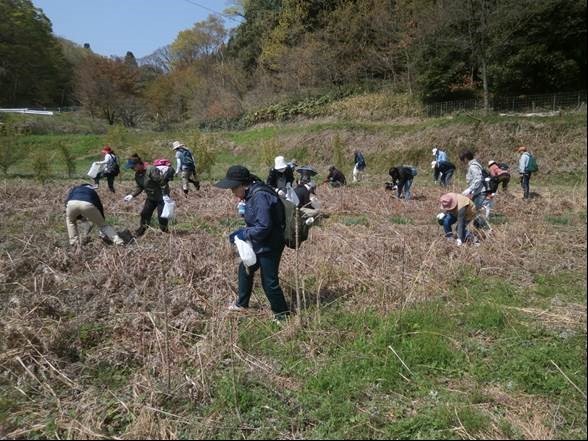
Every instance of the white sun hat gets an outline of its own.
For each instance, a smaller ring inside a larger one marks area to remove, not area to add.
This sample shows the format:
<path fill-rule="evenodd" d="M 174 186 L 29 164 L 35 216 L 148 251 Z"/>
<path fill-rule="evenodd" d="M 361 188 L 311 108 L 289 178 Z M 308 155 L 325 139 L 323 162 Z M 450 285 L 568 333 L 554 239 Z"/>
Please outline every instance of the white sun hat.
<path fill-rule="evenodd" d="M 282 171 L 286 169 L 288 165 L 285 160 L 283 156 L 277 156 L 276 158 L 275 156 L 274 169 L 275 169 L 279 171 Z"/>

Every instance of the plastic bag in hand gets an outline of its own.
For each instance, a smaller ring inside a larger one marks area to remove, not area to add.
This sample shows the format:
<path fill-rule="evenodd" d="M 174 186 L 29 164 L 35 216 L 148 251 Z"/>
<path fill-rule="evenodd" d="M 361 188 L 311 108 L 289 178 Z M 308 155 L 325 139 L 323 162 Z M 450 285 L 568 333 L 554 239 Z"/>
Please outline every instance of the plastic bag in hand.
<path fill-rule="evenodd" d="M 235 244 L 237 248 L 240 257 L 244 265 L 248 267 L 255 265 L 257 260 L 250 241 L 244 241 L 235 236 Z"/>

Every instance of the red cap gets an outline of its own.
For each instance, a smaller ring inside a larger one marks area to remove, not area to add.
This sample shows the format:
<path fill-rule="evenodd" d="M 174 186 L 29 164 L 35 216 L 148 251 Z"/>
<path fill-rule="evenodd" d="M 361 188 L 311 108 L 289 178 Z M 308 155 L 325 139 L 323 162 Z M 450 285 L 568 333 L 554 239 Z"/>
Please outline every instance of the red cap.
<path fill-rule="evenodd" d="M 101 152 L 104 153 L 112 153 L 112 148 L 110 146 L 106 145 L 105 145 L 102 150 Z"/>

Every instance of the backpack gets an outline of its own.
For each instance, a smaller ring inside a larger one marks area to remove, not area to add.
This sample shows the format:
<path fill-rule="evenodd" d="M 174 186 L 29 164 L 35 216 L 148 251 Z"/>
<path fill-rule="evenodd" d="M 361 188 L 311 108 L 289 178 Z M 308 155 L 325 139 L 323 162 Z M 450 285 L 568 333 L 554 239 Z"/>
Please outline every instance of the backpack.
<path fill-rule="evenodd" d="M 261 191 L 267 192 L 277 196 L 283 207 L 284 219 L 283 229 L 285 245 L 290 248 L 295 249 L 299 247 L 301 243 L 308 239 L 308 237 L 310 226 L 304 221 L 300 212 L 295 204 L 284 198 L 279 197 L 268 185 L 258 186 L 254 191 L 254 194 Z M 296 224 L 298 224 L 298 241 L 296 241 Z M 298 216 L 296 213 L 298 209 Z"/>
<path fill-rule="evenodd" d="M 539 171 L 538 170 L 538 166 L 535 157 L 529 153 L 527 153 L 529 157 L 525 172 L 531 173 Z"/>
<path fill-rule="evenodd" d="M 113 158 L 113 160 L 105 171 L 106 173 L 111 175 L 114 176 L 118 176 L 120 173 L 120 168 L 118 162 L 118 158 L 114 153 L 110 153 L 110 154 Z"/>
<path fill-rule="evenodd" d="M 493 184 L 496 180 L 490 174 L 486 168 L 482 167 L 481 168 L 482 176 L 482 180 L 484 188 L 484 192 L 493 192 L 494 185 Z"/>
<path fill-rule="evenodd" d="M 510 167 L 509 166 L 508 164 L 504 163 L 499 163 L 497 164 L 500 169 L 506 171 L 508 171 Z"/>
<path fill-rule="evenodd" d="M 418 171 L 416 166 L 408 165 L 404 165 L 403 167 L 410 169 L 411 173 L 413 177 L 416 177 L 418 173 Z"/>
<path fill-rule="evenodd" d="M 195 162 L 191 153 L 189 150 L 182 148 L 178 150 L 180 150 L 180 156 L 181 164 L 182 168 L 186 167 L 187 168 L 195 169 Z"/>

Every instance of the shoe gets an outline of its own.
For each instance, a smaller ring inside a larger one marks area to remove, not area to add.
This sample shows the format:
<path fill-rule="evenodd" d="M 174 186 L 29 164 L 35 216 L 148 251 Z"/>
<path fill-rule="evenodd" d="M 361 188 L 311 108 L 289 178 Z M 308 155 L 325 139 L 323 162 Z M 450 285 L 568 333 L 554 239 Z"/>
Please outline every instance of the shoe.
<path fill-rule="evenodd" d="M 229 311 L 237 312 L 241 312 L 245 310 L 246 308 L 239 306 L 236 303 L 232 303 L 228 308 Z"/>

